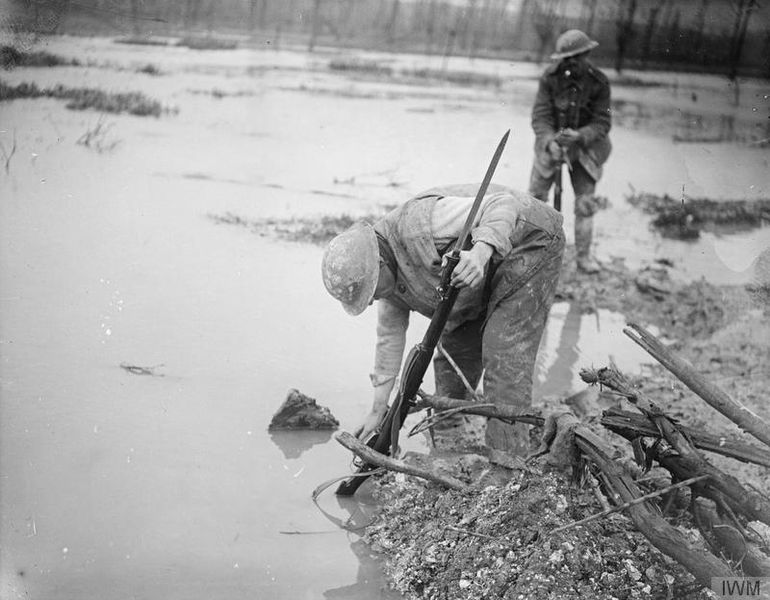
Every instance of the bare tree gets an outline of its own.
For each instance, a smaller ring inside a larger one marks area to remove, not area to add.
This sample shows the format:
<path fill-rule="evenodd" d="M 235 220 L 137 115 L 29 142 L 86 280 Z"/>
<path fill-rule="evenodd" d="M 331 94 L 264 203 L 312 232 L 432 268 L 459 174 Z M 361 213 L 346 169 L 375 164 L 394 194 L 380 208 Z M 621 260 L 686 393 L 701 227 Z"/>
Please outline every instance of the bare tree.
<path fill-rule="evenodd" d="M 396 36 L 396 29 L 400 5 L 400 0 L 392 0 L 390 15 L 386 27 L 387 42 L 390 46 L 395 42 Z"/>
<path fill-rule="evenodd" d="M 616 45 L 615 70 L 619 73 L 623 72 L 622 71 L 628 45 L 634 34 L 634 19 L 637 7 L 637 0 L 621 0 L 616 15 Z"/>
<path fill-rule="evenodd" d="M 658 0 L 650 7 L 646 26 L 643 35 L 641 47 L 641 54 L 642 68 L 646 67 L 648 61 L 650 56 L 651 48 L 651 43 L 657 24 L 660 12 L 669 1 L 670 0 Z"/>
<path fill-rule="evenodd" d="M 435 37 L 435 33 L 437 12 L 437 0 L 430 0 L 430 2 L 427 13 L 427 42 L 426 53 L 431 55 Z"/>
<path fill-rule="evenodd" d="M 250 30 L 253 32 L 257 27 L 261 30 L 265 28 L 266 22 L 267 0 L 249 0 L 249 20 Z"/>
<path fill-rule="evenodd" d="M 527 20 L 530 16 L 531 11 L 530 6 L 534 0 L 522 0 L 517 16 L 517 21 L 515 37 L 517 48 L 522 49 L 525 45 L 521 43 L 523 38 Z"/>
<path fill-rule="evenodd" d="M 498 43 L 499 34 L 501 27 L 504 31 L 508 30 L 506 26 L 508 14 L 508 7 L 511 0 L 498 0 L 497 2 L 498 6 L 496 11 L 496 15 L 492 15 L 492 21 L 490 27 L 490 40 L 493 45 Z"/>
<path fill-rule="evenodd" d="M 538 63 L 542 62 L 548 49 L 552 47 L 554 42 L 560 31 L 563 20 L 563 4 L 562 0 L 534 0 L 531 4 L 532 20 L 535 32 L 538 38 L 537 59 Z"/>
<path fill-rule="evenodd" d="M 697 11 L 695 19 L 693 53 L 696 56 L 700 55 L 702 51 L 705 38 L 705 30 L 706 16 L 709 0 L 701 0 L 701 3 Z"/>
<path fill-rule="evenodd" d="M 199 15 L 201 3 L 201 0 L 187 0 L 186 4 L 185 13 L 185 26 L 188 28 L 196 26 L 198 22 Z"/>
<path fill-rule="evenodd" d="M 141 0 L 131 0 L 130 6 L 131 12 L 131 16 L 132 32 L 135 37 L 137 37 L 141 34 L 140 21 L 140 14 L 141 10 L 140 8 Z"/>
<path fill-rule="evenodd" d="M 735 17 L 730 43 L 728 59 L 728 79 L 733 83 L 735 91 L 735 103 L 739 104 L 739 93 L 737 76 L 749 21 L 752 13 L 758 6 L 757 0 L 733 0 L 731 4 Z"/>
<path fill-rule="evenodd" d="M 483 3 L 479 17 L 477 18 L 472 32 L 470 52 L 469 56 L 472 59 L 476 57 L 479 48 L 482 44 L 482 38 L 489 38 L 491 7 L 491 0 L 483 0 Z"/>
<path fill-rule="evenodd" d="M 582 19 L 584 23 L 585 33 L 590 37 L 592 36 L 597 10 L 597 0 L 583 0 L 582 11 Z"/>
<path fill-rule="evenodd" d="M 462 9 L 458 9 L 455 16 L 454 23 L 450 25 L 447 37 L 447 41 L 442 62 L 442 70 L 446 71 L 448 64 L 448 60 L 452 55 L 457 34 L 460 24 L 463 19 L 464 12 Z"/>
<path fill-rule="evenodd" d="M 313 0 L 313 10 L 311 35 L 308 46 L 308 51 L 313 52 L 320 29 L 321 19 L 321 0 Z"/>

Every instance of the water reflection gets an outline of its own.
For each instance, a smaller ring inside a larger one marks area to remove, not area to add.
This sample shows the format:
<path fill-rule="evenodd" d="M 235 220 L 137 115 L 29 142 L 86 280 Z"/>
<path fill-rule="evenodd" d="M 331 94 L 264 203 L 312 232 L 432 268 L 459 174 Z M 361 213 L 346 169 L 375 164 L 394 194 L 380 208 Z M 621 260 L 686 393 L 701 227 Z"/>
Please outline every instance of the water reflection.
<path fill-rule="evenodd" d="M 330 440 L 332 434 L 332 430 L 298 430 L 296 431 L 271 431 L 270 436 L 271 440 L 281 451 L 286 459 L 294 459 L 298 458 L 305 452 L 315 446 L 320 444 L 324 444 Z"/>
<path fill-rule="evenodd" d="M 578 343 L 580 336 L 581 315 L 579 303 L 567 303 L 566 315 L 563 311 L 563 303 L 558 303 L 552 312 L 552 316 L 547 326 L 548 331 L 543 339 L 545 345 L 551 347 L 552 362 L 545 368 L 541 368 L 542 376 L 537 379 L 541 382 L 536 393 L 542 397 L 557 395 L 562 395 L 572 387 L 572 375 L 575 371 L 579 357 Z M 562 324 L 557 339 L 555 332 L 552 338 L 548 333 L 553 330 L 558 329 L 557 324 Z"/>
<path fill-rule="evenodd" d="M 359 567 L 356 582 L 349 585 L 329 589 L 323 592 L 323 598 L 338 600 L 348 599 L 353 600 L 359 600 L 364 597 L 373 598 L 373 588 L 379 583 L 381 587 L 379 598 L 384 600 L 402 598 L 399 594 L 386 588 L 382 576 L 380 559 L 363 539 L 358 538 L 350 544 L 350 548 L 359 561 Z"/>
<path fill-rule="evenodd" d="M 652 362 L 650 356 L 626 337 L 623 332 L 627 319 L 624 314 L 602 309 L 590 314 L 581 314 L 578 303 L 556 302 L 552 307 L 540 347 L 536 367 L 535 387 L 533 391 L 535 402 L 539 399 L 547 400 L 549 396 L 561 397 L 585 389 L 585 383 L 580 379 L 579 372 L 581 368 L 602 367 L 614 362 L 621 371 L 635 374 L 643 364 Z M 647 325 L 654 334 L 658 334 L 657 328 Z"/>
<path fill-rule="evenodd" d="M 343 498 L 329 493 L 335 500 L 334 514 L 327 510 L 321 509 L 323 515 L 333 523 L 349 532 L 350 550 L 358 560 L 358 570 L 355 583 L 328 589 L 323 593 L 323 597 L 336 600 L 348 599 L 355 600 L 378 597 L 383 600 L 394 600 L 402 596 L 396 592 L 387 588 L 382 573 L 382 559 L 360 535 L 366 526 L 371 524 L 377 513 L 377 506 L 373 498 L 363 488 L 359 498 Z M 379 588 L 379 595 L 375 597 L 377 588 Z"/>

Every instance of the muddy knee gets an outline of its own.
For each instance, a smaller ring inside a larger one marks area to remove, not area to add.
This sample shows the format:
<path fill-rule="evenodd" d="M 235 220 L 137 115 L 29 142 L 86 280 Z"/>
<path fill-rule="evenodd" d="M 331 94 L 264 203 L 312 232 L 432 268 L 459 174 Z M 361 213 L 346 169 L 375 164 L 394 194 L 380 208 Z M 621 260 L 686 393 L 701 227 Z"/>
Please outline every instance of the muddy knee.
<path fill-rule="evenodd" d="M 600 203 L 594 194 L 580 194 L 575 199 L 575 215 L 578 217 L 592 217 L 599 209 Z"/>

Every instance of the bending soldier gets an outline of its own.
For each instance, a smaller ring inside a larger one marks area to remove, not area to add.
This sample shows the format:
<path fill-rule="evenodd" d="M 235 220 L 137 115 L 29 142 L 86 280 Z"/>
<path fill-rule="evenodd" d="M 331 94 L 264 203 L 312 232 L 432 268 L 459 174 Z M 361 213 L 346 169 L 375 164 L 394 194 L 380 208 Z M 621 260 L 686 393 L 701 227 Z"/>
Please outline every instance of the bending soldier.
<path fill-rule="evenodd" d="M 534 165 L 531 172 L 529 192 L 542 201 L 547 201 L 549 191 L 563 162 L 567 162 L 575 197 L 575 242 L 578 268 L 585 273 L 596 273 L 601 269 L 590 252 L 593 230 L 593 216 L 598 208 L 595 192 L 596 183 L 602 175 L 602 167 L 610 154 L 611 146 L 608 135 L 611 125 L 610 102 L 610 87 L 607 77 L 587 60 L 587 56 L 598 44 L 580 30 L 569 30 L 561 35 L 556 42 L 556 51 L 551 57 L 555 62 L 547 68 L 541 77 L 535 102 L 532 111 L 532 126 L 536 136 Z"/>
<path fill-rule="evenodd" d="M 489 401 L 525 409 L 531 406 L 532 379 L 537 351 L 559 277 L 564 245 L 561 214 L 530 196 L 493 183 L 487 191 L 471 230 L 472 249 L 461 252 L 451 283 L 461 289 L 440 341 L 473 387 L 484 376 L 484 395 Z M 322 260 L 322 278 L 329 293 L 340 302 L 348 313 L 358 315 L 374 300 L 379 300 L 374 372 L 370 376 L 375 392 L 371 411 L 356 432 L 363 439 L 382 421 L 403 357 L 410 312 L 414 310 L 429 318 L 437 306 L 442 257 L 459 236 L 479 185 L 454 185 L 435 188 L 416 196 L 371 225 L 362 221 L 331 240 Z M 528 451 L 527 428 L 522 425 L 511 426 L 491 419 L 486 428 L 486 442 L 489 447 L 522 455 Z M 466 388 L 445 357 L 439 354 L 433 359 L 437 393 L 459 399 L 466 398 Z"/>

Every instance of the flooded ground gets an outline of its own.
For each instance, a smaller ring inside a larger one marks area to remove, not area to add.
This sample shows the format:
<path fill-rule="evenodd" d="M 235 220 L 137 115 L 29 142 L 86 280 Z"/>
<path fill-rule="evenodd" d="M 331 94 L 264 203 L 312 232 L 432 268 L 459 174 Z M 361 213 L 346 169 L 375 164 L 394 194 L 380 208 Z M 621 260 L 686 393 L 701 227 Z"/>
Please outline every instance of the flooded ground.
<path fill-rule="evenodd" d="M 321 247 L 275 240 L 210 218 L 228 213 L 244 219 L 370 212 L 438 183 L 479 180 L 502 132 L 513 131 L 495 181 L 522 188 L 527 184 L 533 140 L 528 121 L 537 67 L 497 62 L 451 63 L 458 70 L 488 70 L 503 77 L 504 86 L 479 89 L 445 83 L 386 80 L 326 69 L 331 55 L 247 50 L 212 52 L 119 45 L 105 39 L 55 38 L 43 46 L 50 52 L 90 61 L 90 66 L 4 71 L 4 81 L 143 92 L 172 110 L 158 119 L 71 111 L 53 98 L 0 103 L 1 141 L 8 160 L 0 179 L 0 510 L 0 595 L 21 598 L 385 598 L 378 564 L 354 534 L 337 528 L 334 518 L 359 527 L 367 522 L 367 497 L 342 502 L 329 493 L 320 499 L 331 520 L 312 504 L 309 493 L 322 481 L 345 472 L 351 456 L 327 435 L 267 434 L 267 424 L 290 388 L 298 388 L 330 409 L 351 430 L 371 403 L 368 377 L 374 342 L 374 311 L 352 320 L 324 292 L 319 273 Z M 661 239 L 647 229 L 648 218 L 622 200 L 630 187 L 652 193 L 733 198 L 768 196 L 768 150 L 744 144 L 677 144 L 661 122 L 647 129 L 635 122 L 613 129 L 614 154 L 600 188 L 612 206 L 597 218 L 597 255 L 641 264 L 662 256 L 673 260 L 680 275 L 731 284 L 750 280 L 753 259 L 770 241 L 767 228 L 729 236 L 705 235 L 692 244 Z M 563 302 L 554 306 L 539 361 L 536 396 L 563 395 L 581 388 L 574 369 L 612 359 L 631 371 L 645 358 L 622 334 L 623 315 L 603 312 L 589 318 Z M 421 65 L 426 58 L 369 56 L 405 68 Z M 644 88 L 649 106 L 666 105 L 666 88 Z M 697 78 L 701 96 L 714 97 L 720 80 Z M 102 146 L 77 142 L 102 123 Z M 758 91 L 755 105 L 767 115 L 768 103 Z M 571 198 L 567 197 L 567 234 L 571 241 Z M 417 340 L 425 323 L 418 319 L 409 343 Z M 136 72 L 151 63 L 161 75 Z M 744 99 L 760 87 L 747 83 Z"/>

